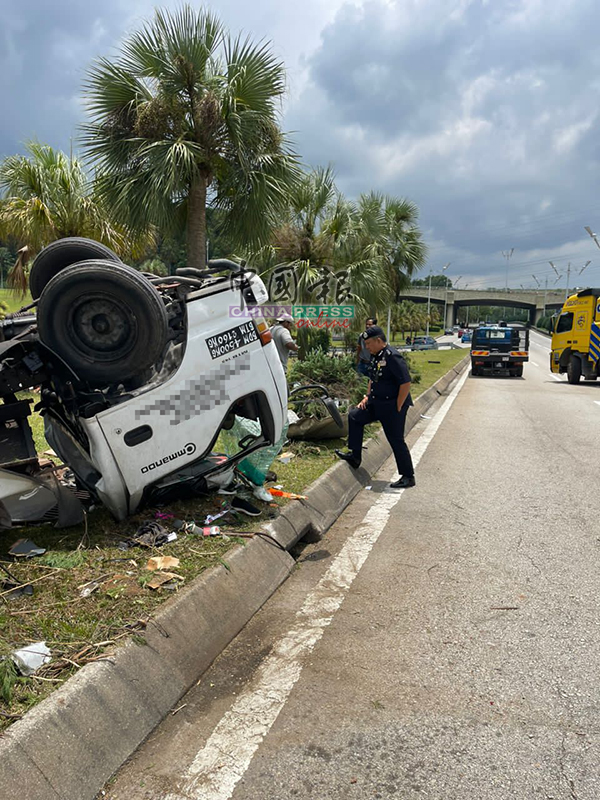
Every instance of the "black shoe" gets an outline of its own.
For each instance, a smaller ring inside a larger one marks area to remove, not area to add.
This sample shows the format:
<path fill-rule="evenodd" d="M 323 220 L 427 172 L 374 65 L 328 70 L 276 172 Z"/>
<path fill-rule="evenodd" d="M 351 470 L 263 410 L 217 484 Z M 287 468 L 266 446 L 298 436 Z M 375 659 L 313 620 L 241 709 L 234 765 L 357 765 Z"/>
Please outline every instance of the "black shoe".
<path fill-rule="evenodd" d="M 390 483 L 390 488 L 399 489 L 403 489 L 413 487 L 416 485 L 415 477 L 414 476 L 404 476 L 400 477 L 397 481 Z"/>
<path fill-rule="evenodd" d="M 340 460 L 346 461 L 349 465 L 355 469 L 359 467 L 361 463 L 361 459 L 356 457 L 352 452 L 346 453 L 340 450 L 336 449 L 335 453 Z"/>
<path fill-rule="evenodd" d="M 235 497 L 231 503 L 231 508 L 236 511 L 245 514 L 249 516 L 259 516 L 262 512 L 261 510 L 244 499 L 243 498 Z"/>

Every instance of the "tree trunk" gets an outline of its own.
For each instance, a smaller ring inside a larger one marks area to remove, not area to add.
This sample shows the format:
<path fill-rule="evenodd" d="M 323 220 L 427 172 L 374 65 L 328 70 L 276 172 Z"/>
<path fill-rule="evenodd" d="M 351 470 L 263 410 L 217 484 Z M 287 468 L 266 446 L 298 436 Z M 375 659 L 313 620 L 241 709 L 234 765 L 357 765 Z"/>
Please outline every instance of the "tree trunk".
<path fill-rule="evenodd" d="M 191 267 L 202 269 L 206 266 L 206 203 L 207 191 L 206 178 L 200 175 L 194 182 L 190 188 L 188 199 L 187 234 L 187 264 Z"/>

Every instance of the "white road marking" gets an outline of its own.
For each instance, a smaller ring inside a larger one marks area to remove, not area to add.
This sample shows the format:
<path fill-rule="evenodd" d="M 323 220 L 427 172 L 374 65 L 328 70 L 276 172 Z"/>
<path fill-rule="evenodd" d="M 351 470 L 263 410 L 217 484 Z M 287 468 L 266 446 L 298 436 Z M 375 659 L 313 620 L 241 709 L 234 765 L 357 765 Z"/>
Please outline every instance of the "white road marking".
<path fill-rule="evenodd" d="M 529 362 L 531 364 L 536 367 L 539 367 L 539 364 L 530 359 Z"/>
<path fill-rule="evenodd" d="M 251 683 L 222 718 L 184 775 L 176 792 L 168 794 L 164 800 L 228 800 L 249 766 L 254 754 L 274 723 L 301 674 L 304 659 L 312 651 L 344 600 L 346 594 L 388 522 L 392 510 L 400 500 L 404 490 L 391 491 L 381 495 L 374 503 L 296 615 L 295 626 L 274 644 L 272 651 L 258 669 Z M 469 375 L 466 369 L 456 386 L 418 440 L 411 452 L 414 465 L 418 464 Z"/>
<path fill-rule="evenodd" d="M 593 401 L 594 403 L 600 405 L 600 401 Z"/>

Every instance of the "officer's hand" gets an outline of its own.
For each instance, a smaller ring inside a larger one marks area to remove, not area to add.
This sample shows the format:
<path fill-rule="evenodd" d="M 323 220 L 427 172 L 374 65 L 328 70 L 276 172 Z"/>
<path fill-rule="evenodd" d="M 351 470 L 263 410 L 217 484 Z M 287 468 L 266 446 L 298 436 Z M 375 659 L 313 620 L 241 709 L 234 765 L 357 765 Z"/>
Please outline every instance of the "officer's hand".
<path fill-rule="evenodd" d="M 368 396 L 364 396 L 360 403 L 358 404 L 358 408 L 362 410 L 366 408 L 368 401 Z"/>

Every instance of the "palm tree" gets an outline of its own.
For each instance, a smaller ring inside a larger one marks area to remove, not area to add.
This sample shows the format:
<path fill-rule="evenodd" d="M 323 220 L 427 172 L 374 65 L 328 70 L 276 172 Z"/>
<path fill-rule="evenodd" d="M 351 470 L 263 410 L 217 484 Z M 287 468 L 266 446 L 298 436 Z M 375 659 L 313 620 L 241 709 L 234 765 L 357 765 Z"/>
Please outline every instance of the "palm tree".
<path fill-rule="evenodd" d="M 95 194 L 93 185 L 79 160 L 38 142 L 30 142 L 26 144 L 27 155 L 8 156 L 0 164 L 0 192 L 4 195 L 0 204 L 0 238 L 15 240 L 18 248 L 18 259 L 9 276 L 10 284 L 24 293 L 27 287 L 26 266 L 38 251 L 56 239 L 73 236 L 89 237 L 100 241 L 121 254 L 130 251 L 123 227 L 115 223 L 102 199 Z"/>
<path fill-rule="evenodd" d="M 185 5 L 173 13 L 156 9 L 154 18 L 122 44 L 120 56 L 114 61 L 98 59 L 88 74 L 86 89 L 91 124 L 85 126 L 84 142 L 88 156 L 101 170 L 100 189 L 117 213 L 134 231 L 154 223 L 163 234 L 186 228 L 188 264 L 195 267 L 204 267 L 206 256 L 206 202 L 226 212 L 226 233 L 244 246 L 265 243 L 281 206 L 287 203 L 288 190 L 298 175 L 297 163 L 279 127 L 279 102 L 285 91 L 285 66 L 274 57 L 268 45 L 230 37 L 216 17 L 208 12 Z"/>

